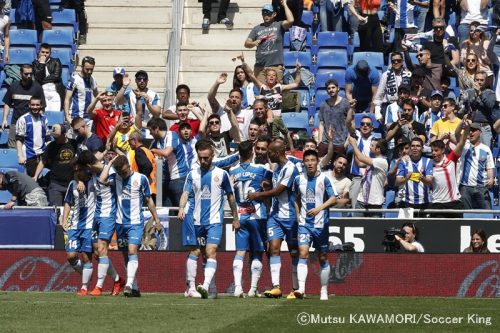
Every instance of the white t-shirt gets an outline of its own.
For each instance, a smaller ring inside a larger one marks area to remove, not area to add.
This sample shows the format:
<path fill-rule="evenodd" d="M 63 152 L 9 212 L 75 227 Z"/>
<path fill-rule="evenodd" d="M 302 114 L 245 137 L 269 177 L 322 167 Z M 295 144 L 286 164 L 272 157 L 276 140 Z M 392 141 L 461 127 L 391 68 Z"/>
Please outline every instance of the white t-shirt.
<path fill-rule="evenodd" d="M 237 115 L 236 113 L 236 118 L 239 125 L 239 128 L 241 141 L 245 141 L 248 140 L 248 130 L 250 123 L 254 116 L 254 114 L 253 109 L 242 109 Z"/>
<path fill-rule="evenodd" d="M 384 201 L 384 189 L 385 181 L 387 177 L 388 167 L 388 163 L 386 159 L 381 157 L 376 158 L 372 158 L 373 162 L 372 171 L 372 176 L 371 183 L 368 200 L 368 205 L 382 205 Z M 361 190 L 358 196 L 357 200 L 364 203 L 364 184 L 362 181 Z M 365 179 L 366 175 L 363 175 L 363 181 L 367 181 Z"/>
<path fill-rule="evenodd" d="M 425 253 L 424 248 L 421 243 L 417 242 L 419 241 L 415 241 L 411 243 L 411 244 L 417 248 L 417 252 L 420 253 Z"/>
<path fill-rule="evenodd" d="M 324 172 L 325 174 L 329 179 L 333 185 L 337 193 L 342 196 L 346 193 L 348 193 L 352 182 L 348 177 L 344 176 L 344 177 L 340 179 L 336 178 L 333 176 L 333 172 L 330 170 Z"/>

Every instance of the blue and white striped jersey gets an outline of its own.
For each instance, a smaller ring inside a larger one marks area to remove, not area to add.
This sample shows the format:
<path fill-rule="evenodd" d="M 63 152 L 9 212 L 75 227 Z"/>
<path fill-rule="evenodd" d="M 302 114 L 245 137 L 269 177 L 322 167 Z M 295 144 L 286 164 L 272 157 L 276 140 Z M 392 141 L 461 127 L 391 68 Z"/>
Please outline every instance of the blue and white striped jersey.
<path fill-rule="evenodd" d="M 397 176 L 405 177 L 409 174 L 413 174 L 405 184 L 405 195 L 403 199 L 404 202 L 412 204 L 426 204 L 431 202 L 431 195 L 429 187 L 419 180 L 420 173 L 424 176 L 433 176 L 433 161 L 426 157 L 422 157 L 416 162 L 412 160 L 407 161 L 401 160 L 398 165 L 398 171 Z"/>
<path fill-rule="evenodd" d="M 112 190 L 111 186 L 97 182 L 96 193 L 96 205 L 95 218 L 108 218 L 110 217 L 115 218 L 117 209 L 116 200 Z M 110 169 L 110 174 L 114 173 L 114 169 Z"/>
<path fill-rule="evenodd" d="M 40 155 L 46 150 L 45 140 L 48 133 L 48 123 L 45 115 L 41 115 L 38 117 L 34 117 L 30 112 L 22 116 L 17 120 L 16 127 L 16 135 L 24 138 L 23 151 L 27 159 Z"/>
<path fill-rule="evenodd" d="M 274 171 L 272 180 L 273 184 L 273 188 L 275 188 L 280 184 L 287 188 L 278 196 L 272 198 L 272 206 L 270 214 L 278 218 L 283 219 L 295 220 L 296 216 L 294 207 L 295 198 L 295 194 L 293 190 L 293 183 L 298 173 L 296 166 L 288 160 L 285 165 L 281 166 L 277 165 Z"/>
<path fill-rule="evenodd" d="M 137 172 L 133 172 L 127 179 L 123 179 L 117 174 L 113 174 L 109 176 L 109 182 L 114 192 L 117 208 L 116 223 L 126 225 L 144 225 L 144 217 L 142 211 L 142 205 L 145 198 L 151 196 L 150 186 L 146 176 Z"/>
<path fill-rule="evenodd" d="M 189 211 L 193 213 L 193 221 L 194 225 L 206 225 L 219 223 L 223 223 L 224 203 L 224 196 L 228 193 L 233 193 L 233 191 L 228 174 L 225 170 L 213 166 L 210 170 L 207 171 L 199 167 L 193 168 L 188 175 L 184 187 L 184 192 L 188 192 L 194 198 L 193 203 L 194 207 L 190 207 Z"/>
<path fill-rule="evenodd" d="M 92 229 L 94 221 L 94 215 L 96 203 L 96 188 L 98 181 L 95 176 L 85 183 L 85 192 L 79 192 L 77 188 L 78 184 L 77 180 L 72 180 L 69 185 L 63 202 L 71 205 L 71 214 L 69 224 L 69 229 L 76 230 Z"/>
<path fill-rule="evenodd" d="M 164 164 L 164 175 L 169 175 L 172 180 L 181 178 L 186 176 L 191 169 L 192 164 L 196 157 L 195 145 L 197 141 L 195 138 L 185 141 L 180 137 L 178 133 L 172 131 L 168 131 L 164 139 L 154 141 L 152 147 L 159 149 L 164 149 L 167 147 L 173 147 L 174 153 L 168 156 Z"/>
<path fill-rule="evenodd" d="M 77 116 L 87 119 L 89 118 L 87 111 L 88 107 L 92 101 L 93 91 L 97 89 L 97 83 L 94 77 L 87 78 L 83 78 L 80 73 L 74 72 L 67 85 L 66 90 L 68 91 L 72 91 L 72 95 L 70 109 L 70 116 L 72 119 Z"/>
<path fill-rule="evenodd" d="M 299 216 L 299 225 L 302 225 L 314 228 L 322 229 L 326 225 L 328 225 L 329 217 L 329 208 L 320 212 L 315 216 L 308 216 L 307 212 L 311 209 L 321 206 L 326 201 L 332 197 L 338 195 L 328 177 L 324 173 L 320 173 L 318 176 L 312 177 L 307 176 L 307 174 L 303 174 L 296 177 L 294 183 L 294 191 L 300 198 L 301 206 Z"/>
<path fill-rule="evenodd" d="M 125 97 L 128 102 L 130 108 L 130 112 L 132 116 L 136 116 L 136 107 L 137 99 L 135 94 L 131 90 L 125 92 Z M 153 106 L 160 105 L 161 101 L 159 95 L 155 92 L 148 88 L 146 93 L 150 99 Z M 150 120 L 152 117 L 146 105 L 144 98 L 141 98 L 141 102 L 143 110 L 142 117 L 142 121 L 146 122 Z"/>
<path fill-rule="evenodd" d="M 482 143 L 475 147 L 468 142 L 467 142 L 462 152 L 461 159 L 461 166 L 462 170 L 460 184 L 468 186 L 479 186 L 484 187 L 487 180 L 488 179 L 487 170 L 494 168 L 494 161 L 492 153 L 489 147 L 483 144 Z"/>
<path fill-rule="evenodd" d="M 235 191 L 235 197 L 238 208 L 238 215 L 250 215 L 250 219 L 267 219 L 266 207 L 262 201 L 255 200 L 250 202 L 246 200 L 247 195 L 252 192 L 260 192 L 261 185 L 264 180 L 272 181 L 272 172 L 264 166 L 245 162 L 246 163 L 241 163 L 233 167 L 229 170 L 229 174 L 232 178 Z"/>
<path fill-rule="evenodd" d="M 395 20 L 395 28 L 399 28 L 403 29 L 410 28 L 415 28 L 416 26 L 414 19 L 414 5 L 407 0 L 398 0 L 396 4 L 397 8 Z"/>
<path fill-rule="evenodd" d="M 370 147 L 371 143 L 374 138 L 372 134 L 367 138 L 363 138 L 361 134 L 358 130 L 356 130 L 356 134 L 358 138 L 357 143 L 358 141 L 358 147 L 361 152 L 366 156 L 370 156 Z M 353 162 L 351 163 L 351 167 L 350 171 L 351 175 L 356 176 L 363 176 L 366 168 L 362 168 L 357 165 L 354 158 L 353 157 Z"/>

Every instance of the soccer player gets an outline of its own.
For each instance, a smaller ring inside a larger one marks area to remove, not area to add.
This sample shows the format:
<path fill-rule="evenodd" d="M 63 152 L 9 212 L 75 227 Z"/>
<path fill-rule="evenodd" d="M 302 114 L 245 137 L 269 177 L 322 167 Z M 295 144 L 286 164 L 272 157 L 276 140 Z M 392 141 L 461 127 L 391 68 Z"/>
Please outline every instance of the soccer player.
<path fill-rule="evenodd" d="M 280 298 L 282 294 L 280 286 L 280 275 L 281 265 L 280 250 L 282 241 L 286 239 L 292 259 L 292 281 L 294 290 L 298 289 L 297 272 L 297 266 L 298 262 L 297 253 L 297 229 L 298 227 L 294 208 L 295 196 L 293 189 L 293 182 L 298 173 L 297 169 L 293 163 L 288 160 L 285 154 L 285 143 L 281 140 L 274 140 L 269 146 L 268 156 L 272 163 L 278 163 L 273 172 L 272 185 L 272 189 L 261 192 L 252 192 L 248 194 L 247 200 L 252 201 L 272 197 L 272 206 L 269 218 L 267 224 L 267 233 L 270 250 L 270 265 L 273 288 L 264 293 L 265 296 L 271 298 Z M 291 298 L 295 298 L 293 291 L 288 296 Z"/>
<path fill-rule="evenodd" d="M 298 259 L 297 273 L 299 289 L 294 291 L 296 298 L 303 299 L 305 292 L 305 284 L 308 272 L 307 262 L 309 257 L 309 250 L 312 242 L 319 253 L 318 255 L 321 268 L 320 274 L 321 290 L 321 300 L 328 300 L 328 284 L 330 272 L 330 266 L 327 257 L 329 243 L 328 239 L 329 235 L 329 208 L 337 202 L 337 194 L 333 186 L 327 176 L 318 170 L 319 159 L 317 151 L 313 150 L 308 150 L 304 152 L 303 158 L 305 169 L 305 173 L 295 178 L 294 183 L 294 191 L 296 194 L 296 210 L 299 214 L 298 239 L 299 261 Z"/>
<path fill-rule="evenodd" d="M 96 203 L 94 215 L 93 235 L 92 241 L 94 252 L 98 259 L 97 283 L 95 287 L 89 294 L 93 296 L 101 296 L 104 282 L 107 273 L 113 278 L 114 283 L 111 295 L 118 296 L 123 289 L 125 282 L 116 272 L 108 256 L 108 249 L 111 238 L 115 230 L 116 201 L 112 194 L 110 187 L 97 182 L 96 187 Z M 79 168 L 85 168 L 97 177 L 99 176 L 103 169 L 103 165 L 95 156 L 92 152 L 87 150 L 82 152 L 78 157 L 76 162 Z"/>
<path fill-rule="evenodd" d="M 92 228 L 94 220 L 96 186 L 97 179 L 89 175 L 85 169 L 81 168 L 75 167 L 75 172 L 76 180 L 71 181 L 69 185 L 64 199 L 63 220 L 63 228 L 68 231 L 68 240 L 66 244 L 67 260 L 75 271 L 82 274 L 82 286 L 76 295 L 81 296 L 88 296 L 88 284 L 91 278 L 93 270 L 92 259 Z M 78 189 L 78 181 L 85 183 L 85 190 L 81 192 Z M 79 258 L 78 253 L 82 253 L 81 260 Z M 69 217 L 71 212 L 71 219 Z"/>
<path fill-rule="evenodd" d="M 265 229 L 264 222 L 267 218 L 266 207 L 263 202 L 257 201 L 246 201 L 247 193 L 259 191 L 264 180 L 270 184 L 272 178 L 272 174 L 270 170 L 263 166 L 252 163 L 253 159 L 253 143 L 249 140 L 239 143 L 238 149 L 240 156 L 240 163 L 229 170 L 235 189 L 235 196 L 238 207 L 238 212 L 240 224 L 240 229 L 235 233 L 237 251 L 233 263 L 233 272 L 235 284 L 234 297 L 243 297 L 242 278 L 243 263 L 246 252 L 251 251 L 251 286 L 247 296 L 252 297 L 259 297 L 257 287 L 262 271 L 262 254 L 265 250 L 264 244 L 265 238 Z"/>
<path fill-rule="evenodd" d="M 116 227 L 118 245 L 119 249 L 123 251 L 124 257 L 127 263 L 127 280 L 124 289 L 124 295 L 127 297 L 140 297 L 140 291 L 132 288 L 136 278 L 136 274 L 138 267 L 138 257 L 137 252 L 142 240 L 144 225 L 144 218 L 142 210 L 142 205 L 145 200 L 155 222 L 155 228 L 160 231 L 162 228 L 156 209 L 155 205 L 151 197 L 150 187 L 146 176 L 137 172 L 133 172 L 126 157 L 121 155 L 114 158 L 109 164 L 104 167 L 99 180 L 102 184 L 111 186 L 117 204 Z M 117 173 L 109 175 L 112 165 Z"/>
<path fill-rule="evenodd" d="M 193 291 L 195 282 L 197 259 L 201 253 L 200 248 L 205 245 L 207 260 L 204 272 L 205 276 L 204 283 L 195 288 L 203 298 L 208 298 L 208 290 L 217 268 L 216 252 L 222 238 L 222 233 L 224 213 L 224 195 L 226 195 L 233 217 L 233 226 L 235 230 L 239 229 L 239 223 L 236 204 L 231 185 L 227 172 L 213 165 L 214 149 L 211 142 L 206 140 L 200 140 L 195 145 L 200 167 L 195 167 L 189 172 L 180 201 L 178 217 L 183 221 L 186 227 L 194 226 L 195 237 L 191 230 L 183 231 L 183 243 L 190 247 L 190 253 L 186 262 L 189 291 Z M 186 206 L 189 198 L 189 207 Z"/>

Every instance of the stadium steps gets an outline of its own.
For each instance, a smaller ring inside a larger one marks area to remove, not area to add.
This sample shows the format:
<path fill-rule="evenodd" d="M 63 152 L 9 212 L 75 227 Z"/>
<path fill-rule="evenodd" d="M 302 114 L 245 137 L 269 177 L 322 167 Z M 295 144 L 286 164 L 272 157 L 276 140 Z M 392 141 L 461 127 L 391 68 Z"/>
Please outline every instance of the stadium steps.
<path fill-rule="evenodd" d="M 149 75 L 149 87 L 157 92 L 163 97 L 165 86 L 165 76 L 166 56 L 168 48 L 168 35 L 171 29 L 171 2 L 163 0 L 150 0 L 142 2 L 130 0 L 110 0 L 106 1 L 94 0 L 86 0 L 86 9 L 89 27 L 86 44 L 79 46 L 79 60 L 88 55 L 96 58 L 96 65 L 93 76 L 97 79 L 99 89 L 103 89 L 112 82 L 112 69 L 117 66 L 124 67 L 129 74 L 133 75 L 138 69 L 145 69 Z"/>
<path fill-rule="evenodd" d="M 179 75 L 179 83 L 187 83 L 191 88 L 191 94 L 192 98 L 202 102 L 206 100 L 207 92 L 219 73 L 228 72 L 228 82 L 219 87 L 219 101 L 226 97 L 232 86 L 234 67 L 241 62 L 233 62 L 232 58 L 244 51 L 246 61 L 252 68 L 255 60 L 255 49 L 245 49 L 244 43 L 252 28 L 262 22 L 261 9 L 264 4 L 269 4 L 269 0 L 244 1 L 232 2 L 229 7 L 228 16 L 234 23 L 234 30 L 227 30 L 224 25 L 215 23 L 218 9 L 218 3 L 213 3 L 211 25 L 208 33 L 204 33 L 201 28 L 202 18 L 202 5 L 196 0 L 185 0 L 184 19 L 181 50 L 181 63 Z"/>

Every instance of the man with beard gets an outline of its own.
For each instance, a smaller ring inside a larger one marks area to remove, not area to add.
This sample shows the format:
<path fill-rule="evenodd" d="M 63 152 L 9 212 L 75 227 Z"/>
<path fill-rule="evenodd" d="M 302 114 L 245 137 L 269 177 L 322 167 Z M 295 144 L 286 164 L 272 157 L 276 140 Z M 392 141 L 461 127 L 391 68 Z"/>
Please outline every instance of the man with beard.
<path fill-rule="evenodd" d="M 181 101 L 176 104 L 176 114 L 179 121 L 175 123 L 170 126 L 169 130 L 174 132 L 179 133 L 180 124 L 185 123 L 189 124 L 192 131 L 191 134 L 191 138 L 197 135 L 201 124 L 200 120 L 196 119 L 191 119 L 188 117 L 189 113 L 189 106 L 186 101 Z"/>
<path fill-rule="evenodd" d="M 385 139 L 389 141 L 394 138 L 395 142 L 399 142 L 401 138 L 405 139 L 409 141 L 416 137 L 420 138 L 424 142 L 426 141 L 426 137 L 425 126 L 414 119 L 415 105 L 412 100 L 408 99 L 403 102 L 403 112 L 399 114 L 399 119 L 391 125 Z"/>

